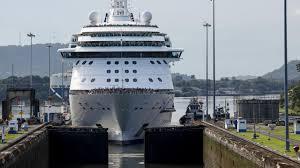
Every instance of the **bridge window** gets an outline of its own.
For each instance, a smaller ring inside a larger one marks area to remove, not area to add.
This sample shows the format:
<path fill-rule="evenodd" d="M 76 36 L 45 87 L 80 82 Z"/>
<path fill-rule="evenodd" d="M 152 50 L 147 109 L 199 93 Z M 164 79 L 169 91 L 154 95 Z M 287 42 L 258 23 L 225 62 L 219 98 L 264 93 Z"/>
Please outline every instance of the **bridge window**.
<path fill-rule="evenodd" d="M 111 73 L 111 70 L 107 70 L 107 73 Z"/>
<path fill-rule="evenodd" d="M 135 65 L 138 63 L 135 61 L 131 62 Z"/>
<path fill-rule="evenodd" d="M 80 61 L 79 59 L 76 63 L 77 66 L 80 62 Z"/>
<path fill-rule="evenodd" d="M 160 78 L 157 79 L 159 80 L 157 81 L 162 82 L 162 79 Z"/>
<path fill-rule="evenodd" d="M 110 65 L 111 63 L 111 61 L 107 61 L 107 65 Z"/>
<path fill-rule="evenodd" d="M 89 65 L 92 65 L 93 63 L 93 61 L 91 61 L 90 60 Z"/>
<path fill-rule="evenodd" d="M 125 82 L 129 82 L 129 79 L 125 79 Z"/>
<path fill-rule="evenodd" d="M 111 79 L 107 79 L 107 82 L 111 82 Z"/>
<path fill-rule="evenodd" d="M 135 77 L 133 80 L 133 82 L 137 82 L 138 81 Z"/>
<path fill-rule="evenodd" d="M 86 81 L 86 78 L 83 78 L 81 81 L 82 83 Z"/>
<path fill-rule="evenodd" d="M 119 63 L 119 61 L 115 61 L 115 64 L 118 65 Z"/>
<path fill-rule="evenodd" d="M 85 61 L 81 64 L 84 65 L 85 65 L 87 61 Z"/>
<path fill-rule="evenodd" d="M 91 83 L 95 82 L 95 78 L 94 77 L 91 81 Z"/>
<path fill-rule="evenodd" d="M 153 79 L 151 78 L 148 79 L 150 80 L 148 81 L 153 82 Z"/>
<path fill-rule="evenodd" d="M 129 70 L 125 70 L 125 73 L 129 73 Z"/>
<path fill-rule="evenodd" d="M 155 62 L 154 61 L 150 61 L 151 64 L 155 64 Z"/>
<path fill-rule="evenodd" d="M 137 73 L 137 70 L 133 70 L 133 73 Z"/>
<path fill-rule="evenodd" d="M 169 64 L 164 60 L 162 61 L 166 64 Z"/>
<path fill-rule="evenodd" d="M 161 62 L 159 61 L 156 62 L 159 64 L 161 64 Z"/>
<path fill-rule="evenodd" d="M 128 65 L 130 63 L 127 61 L 125 61 L 125 64 Z"/>
<path fill-rule="evenodd" d="M 115 70 L 115 73 L 119 73 L 119 70 Z"/>
<path fill-rule="evenodd" d="M 115 82 L 119 82 L 119 79 L 115 79 Z"/>

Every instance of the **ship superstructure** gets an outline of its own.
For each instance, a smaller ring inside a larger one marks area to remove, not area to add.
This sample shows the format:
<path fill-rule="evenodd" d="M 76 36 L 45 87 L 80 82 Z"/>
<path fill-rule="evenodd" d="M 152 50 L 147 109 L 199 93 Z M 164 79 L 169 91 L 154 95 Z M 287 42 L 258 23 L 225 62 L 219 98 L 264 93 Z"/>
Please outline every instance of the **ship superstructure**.
<path fill-rule="evenodd" d="M 90 24 L 83 27 L 80 33 L 73 35 L 72 42 L 68 48 L 58 50 L 64 58 L 73 61 L 73 69 L 69 95 L 72 117 L 72 124 L 78 126 L 94 126 L 99 123 L 104 127 L 109 129 L 109 139 L 113 141 L 130 142 L 143 139 L 143 131 L 145 127 L 158 126 L 169 124 L 174 110 L 174 89 L 171 76 L 170 65 L 172 62 L 179 61 L 183 50 L 173 48 L 169 37 L 165 34 L 160 32 L 158 26 L 151 24 L 152 16 L 151 12 L 144 12 L 140 18 L 135 18 L 133 14 L 128 11 L 127 4 L 127 0 L 111 0 L 111 6 L 109 12 L 105 14 L 104 20 L 100 21 L 98 13 L 93 11 L 90 15 Z"/>

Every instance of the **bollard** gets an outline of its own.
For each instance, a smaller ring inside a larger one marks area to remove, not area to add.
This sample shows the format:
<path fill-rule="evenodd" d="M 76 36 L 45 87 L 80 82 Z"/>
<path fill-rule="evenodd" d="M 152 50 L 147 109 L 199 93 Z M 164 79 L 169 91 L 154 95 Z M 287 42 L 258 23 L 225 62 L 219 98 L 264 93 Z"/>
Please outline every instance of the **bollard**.
<path fill-rule="evenodd" d="M 300 160 L 300 157 L 299 146 L 297 145 L 293 147 L 294 150 L 296 154 L 298 160 Z"/>
<path fill-rule="evenodd" d="M 1 125 L 1 132 L 2 130 L 1 139 L 1 143 L 4 144 L 5 142 L 5 125 Z"/>

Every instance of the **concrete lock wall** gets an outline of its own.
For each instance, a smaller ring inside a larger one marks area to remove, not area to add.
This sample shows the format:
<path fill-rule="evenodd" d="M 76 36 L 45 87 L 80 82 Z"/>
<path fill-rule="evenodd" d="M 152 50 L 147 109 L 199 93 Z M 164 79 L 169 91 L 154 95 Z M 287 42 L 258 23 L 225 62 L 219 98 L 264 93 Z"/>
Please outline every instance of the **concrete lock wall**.
<path fill-rule="evenodd" d="M 50 127 L 46 128 L 45 126 L 17 140 L 11 144 L 7 144 L 8 146 L 1 150 L 0 157 L 0 168 L 61 168 L 59 167 L 65 168 L 73 164 L 78 167 L 81 164 L 87 164 L 108 165 L 108 136 L 107 129 L 93 128 L 78 128 L 56 127 Z"/>
<path fill-rule="evenodd" d="M 46 129 L 42 129 L 42 130 L 36 132 L 29 136 L 25 139 L 13 146 L 8 149 L 1 152 L 0 155 L 0 167 L 7 168 L 48 168 L 49 154 L 48 156 L 49 150 L 49 145 L 48 134 Z"/>

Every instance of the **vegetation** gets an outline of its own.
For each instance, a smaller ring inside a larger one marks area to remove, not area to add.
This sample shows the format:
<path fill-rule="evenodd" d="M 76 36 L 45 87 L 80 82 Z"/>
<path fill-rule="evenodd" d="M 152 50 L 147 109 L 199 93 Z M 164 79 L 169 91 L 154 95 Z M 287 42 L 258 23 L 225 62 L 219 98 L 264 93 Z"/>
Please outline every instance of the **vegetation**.
<path fill-rule="evenodd" d="M 279 139 L 272 138 L 269 140 L 268 141 L 269 137 L 262 134 L 257 133 L 258 137 L 259 136 L 257 139 L 253 139 L 253 133 L 252 131 L 248 131 L 244 133 L 238 133 L 234 130 L 232 130 L 232 134 L 233 133 L 236 135 L 254 142 L 278 152 L 282 154 L 284 154 L 294 158 L 296 158 L 296 156 L 295 152 L 291 151 L 289 152 L 285 151 L 285 141 L 277 140 Z M 292 149 L 292 146 L 291 147 Z"/>

